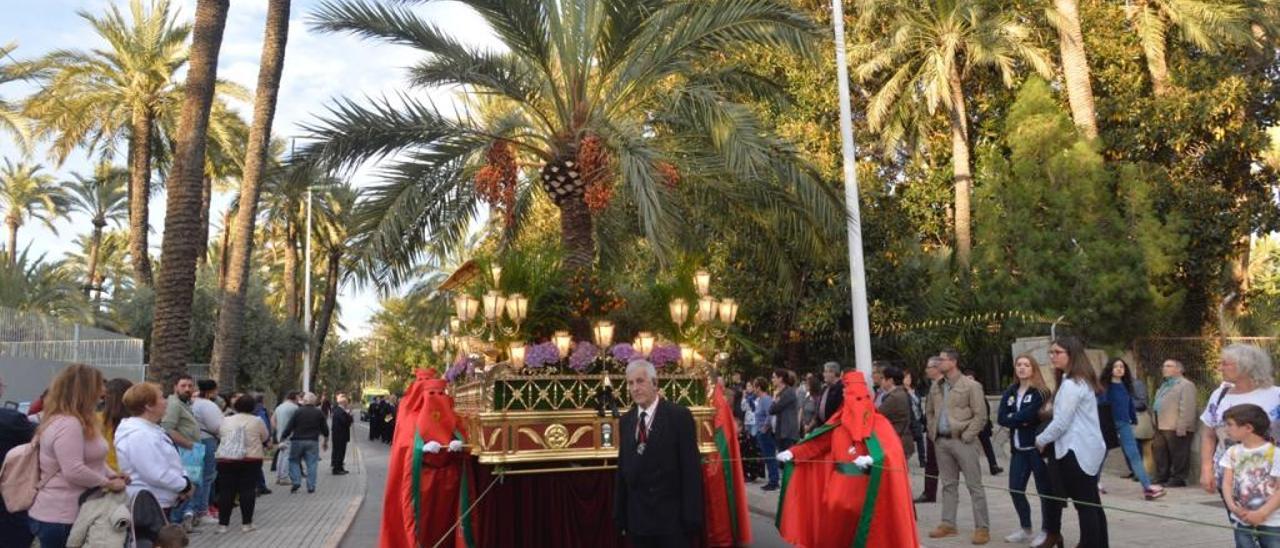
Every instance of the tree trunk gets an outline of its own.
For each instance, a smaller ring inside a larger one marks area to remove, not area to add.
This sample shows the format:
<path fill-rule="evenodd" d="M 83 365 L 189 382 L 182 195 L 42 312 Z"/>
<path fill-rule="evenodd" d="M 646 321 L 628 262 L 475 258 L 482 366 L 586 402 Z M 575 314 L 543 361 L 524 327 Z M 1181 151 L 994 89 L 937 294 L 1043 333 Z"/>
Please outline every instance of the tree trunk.
<path fill-rule="evenodd" d="M 145 108 L 138 108 L 132 114 L 131 134 L 128 147 L 130 179 L 129 192 L 129 248 L 136 280 L 140 285 L 153 286 L 153 280 L 148 248 L 151 153 L 150 145 L 152 140 L 153 126 L 153 114 Z"/>
<path fill-rule="evenodd" d="M 218 57 L 229 7 L 229 0 L 198 0 L 197 4 L 189 66 L 178 130 L 177 148 L 168 185 L 168 194 L 160 270 L 157 284 L 148 378 L 168 386 L 185 370 L 191 354 L 191 309 L 196 276 L 202 180 L 209 118 L 214 95 Z"/>
<path fill-rule="evenodd" d="M 950 90 L 952 103 L 949 113 L 952 143 L 952 159 L 955 190 L 954 207 L 955 239 L 957 263 L 961 270 L 967 271 L 971 263 L 972 240 L 971 213 L 970 199 L 972 190 L 972 178 L 967 127 L 967 115 L 962 83 L 957 65 L 953 63 L 949 77 Z"/>
<path fill-rule="evenodd" d="M 96 276 L 100 250 L 103 229 L 106 224 L 104 220 L 100 219 L 94 219 L 93 224 L 94 228 L 92 234 L 91 248 L 89 253 L 87 277 L 84 289 L 84 295 L 86 299 L 90 298 Z"/>
<path fill-rule="evenodd" d="M 206 174 L 203 178 L 202 183 L 200 231 L 200 252 L 198 256 L 198 264 L 203 265 L 207 263 L 209 231 L 210 212 L 212 193 L 212 178 Z"/>
<path fill-rule="evenodd" d="M 284 314 L 288 322 L 298 324 L 299 314 L 299 287 L 298 277 L 299 253 L 297 246 L 296 229 L 294 225 L 292 216 L 286 216 L 283 235 L 285 247 L 284 251 L 283 280 L 285 296 Z"/>
<path fill-rule="evenodd" d="M 336 301 L 341 274 L 341 267 L 342 251 L 329 251 L 324 296 L 320 312 L 316 319 L 316 324 L 313 329 L 313 345 L 311 362 L 313 375 L 318 371 L 324 345 L 330 327 L 333 314 L 336 307 Z"/>
<path fill-rule="evenodd" d="M 218 282 L 220 294 L 224 293 L 226 288 L 226 280 L 228 273 L 230 262 L 230 238 L 234 227 L 233 214 L 233 210 L 229 209 L 224 216 L 221 251 L 220 256 Z"/>
<path fill-rule="evenodd" d="M 1147 66 L 1152 84 L 1153 94 L 1158 97 L 1166 94 L 1171 86 L 1169 80 L 1169 72 L 1166 57 L 1166 44 L 1163 39 L 1158 41 L 1149 41 L 1142 38 L 1147 35 L 1144 31 L 1147 25 L 1167 26 L 1163 19 L 1151 8 L 1144 2 L 1140 2 L 1129 16 L 1141 41 Z M 1160 28 L 1155 34 L 1161 37 L 1165 36 L 1165 28 Z"/>
<path fill-rule="evenodd" d="M 7 248 L 11 265 L 16 265 L 17 257 L 17 233 L 21 223 L 20 223 L 16 217 L 11 216 L 6 219 L 6 223 L 9 229 L 8 247 Z"/>
<path fill-rule="evenodd" d="M 253 120 L 248 141 L 234 235 L 230 250 L 230 266 L 218 318 L 211 368 L 211 373 L 221 386 L 232 387 L 237 376 L 237 354 L 241 343 L 244 315 L 244 303 L 249 283 L 254 231 L 260 193 L 280 84 L 286 46 L 291 0 L 270 0 L 269 4 L 255 100 Z"/>
<path fill-rule="evenodd" d="M 1068 95 L 1068 99 L 1074 122 L 1084 136 L 1091 140 L 1098 138 L 1095 106 L 1090 80 L 1090 72 L 1083 40 L 1077 0 L 1054 0 L 1054 6 L 1060 19 L 1058 29 L 1061 62 Z"/>
<path fill-rule="evenodd" d="M 591 213 L 584 202 L 583 195 L 571 195 L 557 204 L 560 210 L 562 246 L 564 255 L 564 269 L 571 285 L 570 291 L 579 296 L 591 295 L 591 271 L 594 260 L 594 245 Z M 570 329 L 577 336 L 585 339 L 591 336 L 590 328 L 588 320 L 575 314 L 570 321 Z"/>

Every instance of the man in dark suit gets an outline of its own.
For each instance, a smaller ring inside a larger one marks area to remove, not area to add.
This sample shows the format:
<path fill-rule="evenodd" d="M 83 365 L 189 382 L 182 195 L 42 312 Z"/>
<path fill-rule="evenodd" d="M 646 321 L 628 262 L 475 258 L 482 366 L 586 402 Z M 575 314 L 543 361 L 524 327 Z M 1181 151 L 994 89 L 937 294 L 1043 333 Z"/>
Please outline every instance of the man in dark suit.
<path fill-rule="evenodd" d="M 840 366 L 836 361 L 824 363 L 823 369 L 824 387 L 815 418 L 817 425 L 825 424 L 832 414 L 841 408 L 843 400 L 843 386 L 840 379 L 841 375 Z"/>
<path fill-rule="evenodd" d="M 350 440 L 351 427 L 353 423 L 353 419 L 347 408 L 350 403 L 344 394 L 338 394 L 336 398 L 337 405 L 332 408 L 331 429 L 331 435 L 333 444 L 331 456 L 332 474 L 337 475 L 344 475 L 348 473 L 344 468 L 347 446 Z"/>
<path fill-rule="evenodd" d="M 691 545 L 703 526 L 703 499 L 702 472 L 693 417 L 688 409 L 659 397 L 656 370 L 650 362 L 639 360 L 629 364 L 626 371 L 627 387 L 635 406 L 620 419 L 618 438 L 620 442 L 615 497 L 615 521 L 619 531 L 628 536 L 635 547 L 683 547 Z"/>

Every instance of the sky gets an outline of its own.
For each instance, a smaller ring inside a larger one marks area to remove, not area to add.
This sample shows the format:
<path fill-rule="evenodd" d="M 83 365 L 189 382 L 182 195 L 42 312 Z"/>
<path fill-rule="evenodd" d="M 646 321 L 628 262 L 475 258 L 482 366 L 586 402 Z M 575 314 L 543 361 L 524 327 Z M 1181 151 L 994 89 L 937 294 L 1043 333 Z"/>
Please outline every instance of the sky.
<path fill-rule="evenodd" d="M 414 49 L 310 30 L 307 21 L 322 0 L 293 0 L 284 68 L 273 133 L 284 139 L 302 135 L 299 126 L 323 112 L 338 97 L 364 98 L 405 93 L 448 103 L 452 90 L 409 90 L 404 83 L 404 68 L 423 58 Z M 89 49 L 104 45 L 77 14 L 78 10 L 102 15 L 114 2 L 127 14 L 128 0 L 0 0 L 5 17 L 0 18 L 0 44 L 18 43 L 13 57 L 23 61 L 57 49 Z M 266 14 L 267 0 L 236 0 L 231 5 L 219 58 L 218 76 L 253 89 L 256 82 Z M 496 41 L 482 19 L 467 7 L 450 1 L 425 2 L 414 10 L 464 42 L 478 47 L 494 47 Z M 31 255 L 56 260 L 73 249 L 75 235 L 89 231 L 88 219 L 81 214 L 55 223 L 53 231 L 36 223 L 25 225 L 19 232 L 19 249 L 30 244 Z M 340 292 L 342 335 L 355 338 L 368 333 L 370 316 L 378 310 L 377 296 L 370 290 L 358 291 L 348 287 Z M 36 147 L 32 160 L 43 164 L 61 180 L 69 179 L 71 172 L 92 173 L 91 162 L 83 153 L 75 155 L 60 167 L 47 157 L 47 147 Z M 153 195 L 150 212 L 152 256 L 159 256 L 165 208 L 164 194 Z M 214 197 L 211 232 L 221 231 L 218 222 L 232 196 L 223 192 Z M 0 133 L 0 157 L 17 159 L 22 155 L 9 136 Z M 171 0 L 182 21 L 191 21 L 195 11 L 195 0 Z M 5 99 L 19 98 L 34 89 L 23 82 L 0 88 Z M 373 182 L 365 169 L 352 181 L 359 187 Z M 237 106 L 247 121 L 253 113 L 250 103 Z"/>

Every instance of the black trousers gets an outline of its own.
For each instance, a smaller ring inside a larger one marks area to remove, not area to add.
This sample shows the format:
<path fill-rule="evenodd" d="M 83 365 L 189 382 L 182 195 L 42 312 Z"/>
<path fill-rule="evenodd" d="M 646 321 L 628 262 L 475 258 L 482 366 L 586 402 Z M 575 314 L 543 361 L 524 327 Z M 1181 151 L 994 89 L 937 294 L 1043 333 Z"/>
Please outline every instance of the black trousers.
<path fill-rule="evenodd" d="M 1186 484 L 1189 472 L 1191 447 L 1196 436 L 1192 431 L 1179 438 L 1174 430 L 1156 430 L 1152 445 L 1152 450 L 1156 467 L 1155 478 L 1155 483 L 1161 484 L 1173 481 L 1179 481 Z"/>
<path fill-rule="evenodd" d="M 992 431 L 989 427 L 984 429 L 980 432 L 978 437 L 989 465 L 989 468 L 993 475 L 998 465 L 996 458 L 995 451 L 992 442 Z"/>
<path fill-rule="evenodd" d="M 345 459 L 346 451 L 347 453 L 348 440 L 344 439 L 333 439 L 331 458 L 332 470 L 335 471 L 344 470 Z"/>
<path fill-rule="evenodd" d="M 242 520 L 242 524 L 248 525 L 252 524 L 257 492 L 258 477 L 262 470 L 260 461 L 221 461 L 216 464 L 220 481 L 218 496 L 219 524 L 224 526 L 229 525 L 233 506 L 238 496 Z"/>
<path fill-rule="evenodd" d="M 921 496 L 926 500 L 933 501 L 937 500 L 937 493 L 939 472 L 938 461 L 936 454 L 935 443 L 936 439 L 927 439 L 927 447 L 926 456 L 924 488 L 923 492 Z"/>
<path fill-rule="evenodd" d="M 1069 451 L 1062 459 L 1053 458 L 1053 447 L 1046 449 L 1046 454 L 1050 455 L 1049 462 L 1050 479 L 1055 497 L 1070 498 L 1074 503 L 1080 527 L 1080 538 L 1078 546 L 1085 548 L 1109 548 L 1109 539 L 1105 511 L 1099 506 L 1094 506 L 1101 504 L 1098 488 L 1099 477 L 1088 474 L 1082 470 L 1073 451 Z M 1044 514 L 1045 530 L 1051 532 L 1060 532 L 1062 512 L 1065 508 L 1065 502 L 1047 499 L 1041 499 L 1046 508 Z"/>
<path fill-rule="evenodd" d="M 652 536 L 642 535 L 629 535 L 631 542 L 632 548 L 685 548 L 691 545 L 685 535 L 681 534 L 673 534 L 671 535 Z"/>

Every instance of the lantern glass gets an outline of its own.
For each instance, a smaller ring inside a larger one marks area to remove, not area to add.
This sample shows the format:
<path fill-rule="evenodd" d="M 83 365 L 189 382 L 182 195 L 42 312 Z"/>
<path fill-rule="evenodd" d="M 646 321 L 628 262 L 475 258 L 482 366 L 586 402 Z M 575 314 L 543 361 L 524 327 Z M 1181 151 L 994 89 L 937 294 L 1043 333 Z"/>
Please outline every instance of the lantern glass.
<path fill-rule="evenodd" d="M 705 270 L 697 270 L 694 275 L 694 281 L 696 290 L 699 296 L 704 296 L 709 294 L 710 279 L 711 279 L 710 273 Z"/>
<path fill-rule="evenodd" d="M 553 341 L 559 352 L 562 359 L 567 357 L 572 344 L 572 336 L 566 331 L 557 331 L 553 337 Z"/>
<path fill-rule="evenodd" d="M 521 322 L 526 318 L 528 303 L 528 299 L 521 294 L 517 293 L 509 296 L 506 301 L 506 307 L 508 318 L 517 324 Z"/>
<path fill-rule="evenodd" d="M 669 304 L 670 315 L 673 322 L 679 327 L 683 326 L 687 319 L 689 308 L 688 303 L 682 298 L 674 298 Z"/>
<path fill-rule="evenodd" d="M 511 364 L 517 369 L 523 368 L 525 357 L 525 346 L 523 342 L 516 341 L 509 344 L 509 353 Z"/>
<path fill-rule="evenodd" d="M 595 323 L 593 327 L 593 333 L 596 345 L 602 349 L 606 348 L 612 344 L 614 333 L 614 323 L 602 320 Z"/>
<path fill-rule="evenodd" d="M 714 320 L 716 316 L 718 303 L 715 298 L 708 295 L 699 299 L 696 318 L 699 323 L 705 323 Z"/>
<path fill-rule="evenodd" d="M 655 342 L 655 338 L 653 334 L 646 331 L 638 333 L 636 340 L 635 348 L 641 356 L 647 358 L 652 352 Z"/>
<path fill-rule="evenodd" d="M 722 323 L 731 324 L 735 321 L 738 308 L 738 305 L 734 299 L 730 298 L 724 298 L 719 304 L 719 316 Z"/>
<path fill-rule="evenodd" d="M 483 296 L 483 304 L 484 318 L 491 322 L 497 320 L 501 315 L 505 299 L 497 290 L 491 290 Z"/>
<path fill-rule="evenodd" d="M 499 288 L 502 271 L 502 266 L 495 264 L 490 267 L 490 271 L 492 278 L 494 287 Z"/>
<path fill-rule="evenodd" d="M 457 334 L 461 329 L 461 321 L 458 316 L 454 316 L 450 318 L 449 324 L 450 328 L 450 333 Z"/>
<path fill-rule="evenodd" d="M 438 354 L 442 352 L 446 343 L 441 335 L 436 335 L 431 338 L 431 346 L 434 353 Z"/>
<path fill-rule="evenodd" d="M 680 345 L 681 358 L 680 358 L 682 366 L 688 368 L 694 366 L 695 352 L 693 348 L 685 343 Z"/>

